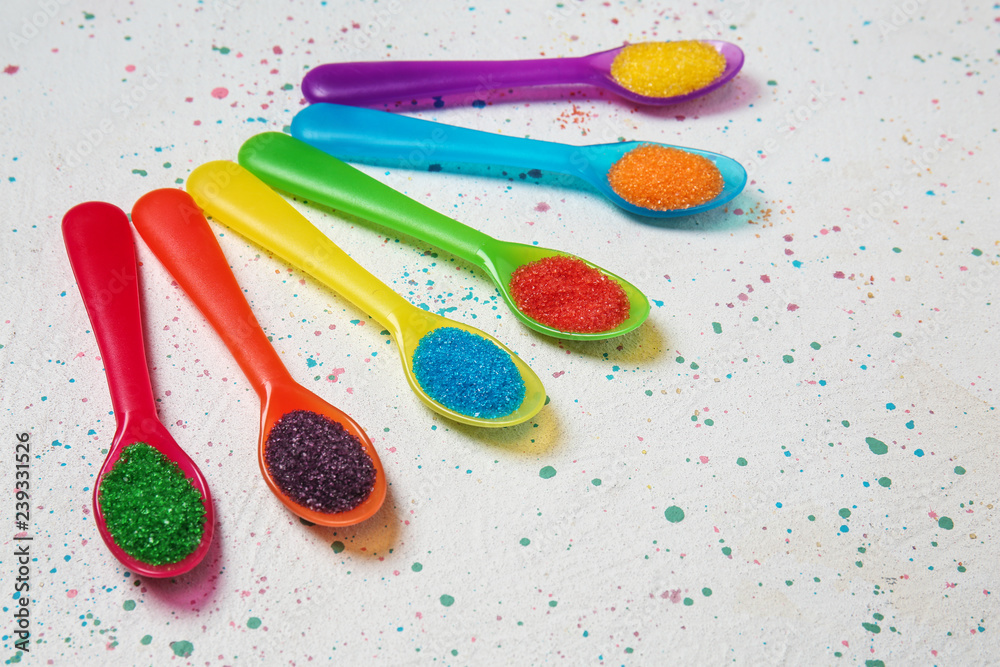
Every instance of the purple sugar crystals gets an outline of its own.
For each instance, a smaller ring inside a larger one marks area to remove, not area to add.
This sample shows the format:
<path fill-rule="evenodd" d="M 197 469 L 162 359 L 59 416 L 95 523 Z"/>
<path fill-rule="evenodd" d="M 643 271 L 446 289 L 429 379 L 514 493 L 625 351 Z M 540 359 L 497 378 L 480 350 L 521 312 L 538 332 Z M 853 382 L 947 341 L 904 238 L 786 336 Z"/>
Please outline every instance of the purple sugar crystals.
<path fill-rule="evenodd" d="M 267 438 L 264 456 L 269 473 L 280 489 L 295 502 L 317 512 L 336 513 L 353 509 L 366 499 L 374 487 L 376 472 L 372 461 L 357 438 L 346 431 L 342 425 L 318 413 L 301 410 L 286 413 L 273 426 Z"/>

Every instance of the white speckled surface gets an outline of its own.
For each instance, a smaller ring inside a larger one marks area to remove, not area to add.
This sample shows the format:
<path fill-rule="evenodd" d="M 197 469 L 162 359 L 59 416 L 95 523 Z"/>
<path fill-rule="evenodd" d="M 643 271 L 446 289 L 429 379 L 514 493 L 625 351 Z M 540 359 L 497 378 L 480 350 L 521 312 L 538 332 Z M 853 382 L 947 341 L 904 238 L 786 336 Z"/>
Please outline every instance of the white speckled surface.
<path fill-rule="evenodd" d="M 775 2 L 473 4 L 381 2 L 174 2 L 169 4 L 7 0 L 0 9 L 0 211 L 0 364 L 4 481 L 13 486 L 15 434 L 28 431 L 32 445 L 31 655 L 14 650 L 14 499 L 2 509 L 3 660 L 28 664 L 589 664 L 986 665 L 997 651 L 997 386 L 997 82 L 999 9 L 990 3 L 860 2 L 804 6 Z M 743 161 L 753 181 L 726 209 L 660 224 L 620 213 L 584 184 L 481 170 L 360 166 L 381 181 L 494 236 L 578 253 L 631 280 L 655 303 L 640 331 L 605 343 L 563 343 L 529 332 L 512 317 L 483 273 L 416 240 L 296 204 L 353 257 L 415 303 L 475 325 L 513 347 L 543 379 L 552 402 L 529 424 L 494 432 L 453 424 L 422 407 L 403 380 L 394 346 L 365 315 L 314 281 L 219 226 L 221 244 L 264 327 L 295 378 L 356 418 L 376 443 L 392 486 L 380 514 L 351 530 L 307 527 L 284 510 L 261 481 L 255 458 L 258 400 L 218 338 L 141 241 L 137 241 L 148 355 L 161 418 L 209 478 L 219 520 L 214 546 L 202 566 L 176 581 L 135 580 L 106 550 L 93 524 L 90 494 L 114 425 L 102 363 L 62 245 L 60 217 L 79 201 L 106 200 L 126 209 L 151 188 L 180 186 L 193 168 L 208 160 L 233 157 L 247 136 L 286 127 L 303 103 L 297 86 L 308 67 L 337 60 L 530 58 L 581 55 L 633 41 L 698 37 L 732 40 L 746 50 L 747 64 L 736 80 L 706 98 L 664 109 L 636 108 L 589 87 L 501 91 L 393 107 L 420 117 L 505 134 L 578 144 L 640 139 L 712 149 Z"/>

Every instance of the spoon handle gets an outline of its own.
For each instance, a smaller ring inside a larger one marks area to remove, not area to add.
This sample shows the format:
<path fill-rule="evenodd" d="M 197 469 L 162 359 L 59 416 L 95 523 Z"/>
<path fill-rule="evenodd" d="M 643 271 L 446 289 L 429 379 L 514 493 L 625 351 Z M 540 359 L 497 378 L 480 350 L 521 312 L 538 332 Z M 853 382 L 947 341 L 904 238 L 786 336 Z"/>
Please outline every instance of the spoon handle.
<path fill-rule="evenodd" d="M 465 92 L 482 95 L 497 88 L 586 82 L 592 71 L 585 58 L 551 58 L 547 59 L 495 61 L 423 61 L 335 63 L 320 65 L 307 72 L 302 83 L 302 90 L 308 102 L 335 102 L 354 105 L 361 105 L 433 97 Z"/>
<path fill-rule="evenodd" d="M 175 189 L 160 189 L 146 194 L 136 202 L 132 212 L 133 223 L 144 241 L 199 309 L 222 339 L 259 395 L 264 398 L 267 386 L 293 380 L 256 320 L 210 226 L 199 208 L 186 192 Z"/>
<path fill-rule="evenodd" d="M 104 365 L 116 419 L 121 424 L 128 413 L 157 417 L 143 343 L 135 250 L 128 219 L 122 210 L 109 203 L 93 201 L 77 205 L 65 214 L 62 224 L 63 237 L 71 265 L 92 325 Z"/>
<path fill-rule="evenodd" d="M 225 161 L 213 161 L 199 167 L 188 177 L 187 188 L 198 204 L 215 219 L 310 274 L 374 317 L 387 329 L 393 330 L 396 315 L 414 307 L 352 259 L 271 188 L 238 164 Z"/>
<path fill-rule="evenodd" d="M 250 138 L 240 147 L 239 158 L 240 164 L 270 186 L 410 235 L 480 266 L 484 263 L 478 251 L 494 241 L 491 237 L 431 209 L 319 149 L 281 133 L 263 133 Z"/>
<path fill-rule="evenodd" d="M 427 170 L 432 163 L 444 161 L 511 166 L 559 172 L 573 171 L 571 159 L 577 147 L 559 143 L 503 135 L 444 124 L 381 111 L 333 104 L 315 104 L 300 111 L 292 121 L 292 135 L 335 156 L 385 159 L 394 162 L 399 168 Z"/>

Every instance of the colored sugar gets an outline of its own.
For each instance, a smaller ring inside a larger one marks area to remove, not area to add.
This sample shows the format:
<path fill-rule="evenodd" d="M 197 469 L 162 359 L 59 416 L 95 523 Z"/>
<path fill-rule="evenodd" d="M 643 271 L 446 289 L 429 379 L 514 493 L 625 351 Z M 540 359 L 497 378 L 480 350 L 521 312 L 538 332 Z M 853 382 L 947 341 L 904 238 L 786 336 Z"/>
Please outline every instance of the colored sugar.
<path fill-rule="evenodd" d="M 667 97 L 683 95 L 705 87 L 720 76 L 726 68 L 725 58 L 712 46 L 701 42 L 689 40 L 685 41 L 640 43 L 623 47 L 611 64 L 611 75 L 620 85 L 634 93 L 652 97 Z"/>
<path fill-rule="evenodd" d="M 108 530 L 116 545 L 134 559 L 150 565 L 161 565 L 179 562 L 192 553 L 201 542 L 205 517 L 205 510 L 200 492 L 184 474 L 180 467 L 155 448 L 145 443 L 135 443 L 124 448 L 119 459 L 102 479 L 99 496 L 100 508 Z"/>
<path fill-rule="evenodd" d="M 433 399 L 451 410 L 468 416 L 484 418 L 498 418 L 508 415 L 520 406 L 525 396 L 524 381 L 508 353 L 489 340 L 456 327 L 441 327 L 425 335 L 419 342 L 413 357 L 413 372 L 420 387 Z"/>
<path fill-rule="evenodd" d="M 703 204 L 716 197 L 723 190 L 724 180 L 718 169 L 712 161 L 700 155 L 674 148 L 650 144 L 644 144 L 628 152 L 617 161 L 608 172 L 609 183 L 614 192 L 633 205 L 652 210 L 663 211 L 689 208 Z"/>
<path fill-rule="evenodd" d="M 627 294 L 617 282 L 579 259 L 563 256 L 552 256 L 520 266 L 511 274 L 510 291 L 519 310 L 542 324 L 562 331 L 578 333 L 594 333 L 612 330 L 628 319 L 630 303 Z"/>
<path fill-rule="evenodd" d="M 264 458 L 270 476 L 280 489 L 295 502 L 317 512 L 330 513 L 344 512 L 353 509 L 366 499 L 373 489 L 376 475 L 373 462 L 357 438 L 345 430 L 341 424 L 315 412 L 300 410 L 284 414 L 273 426 L 266 440 Z"/>

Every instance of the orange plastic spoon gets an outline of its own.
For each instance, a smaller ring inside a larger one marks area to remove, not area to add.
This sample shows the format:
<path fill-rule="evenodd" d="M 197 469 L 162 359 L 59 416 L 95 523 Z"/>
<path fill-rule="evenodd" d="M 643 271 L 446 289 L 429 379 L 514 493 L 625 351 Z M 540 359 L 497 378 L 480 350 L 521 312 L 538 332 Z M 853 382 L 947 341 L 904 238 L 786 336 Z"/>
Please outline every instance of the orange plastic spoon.
<path fill-rule="evenodd" d="M 260 469 L 269 488 L 290 511 L 312 523 L 329 526 L 350 526 L 371 517 L 382 506 L 386 493 L 385 473 L 374 446 L 364 431 L 351 417 L 295 382 L 270 344 L 252 312 L 204 215 L 189 195 L 181 190 L 163 189 L 145 194 L 133 207 L 132 220 L 141 237 L 205 316 L 231 352 L 261 400 L 261 423 L 258 453 Z M 272 478 L 265 461 L 265 450 L 271 429 L 281 416 L 296 410 L 312 411 L 339 423 L 360 442 L 374 464 L 376 474 L 374 487 L 367 498 L 352 510 L 336 513 L 326 513 L 313 510 L 292 500 Z"/>

